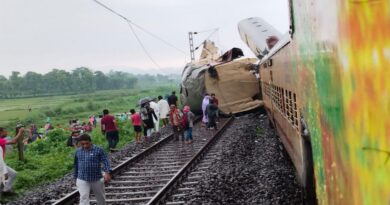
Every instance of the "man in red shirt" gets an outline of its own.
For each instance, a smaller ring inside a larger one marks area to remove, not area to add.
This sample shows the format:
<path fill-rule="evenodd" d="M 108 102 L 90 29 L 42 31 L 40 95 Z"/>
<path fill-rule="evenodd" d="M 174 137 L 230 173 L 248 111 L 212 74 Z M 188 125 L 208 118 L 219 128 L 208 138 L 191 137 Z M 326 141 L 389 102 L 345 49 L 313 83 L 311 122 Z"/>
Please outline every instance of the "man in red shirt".
<path fill-rule="evenodd" d="M 7 137 L 8 133 L 6 129 L 1 127 L 0 128 L 0 147 L 1 147 L 3 151 L 3 156 L 5 160 L 6 149 L 6 145 L 9 144 L 17 144 L 19 138 L 23 136 L 24 130 L 23 126 L 19 128 L 19 132 L 17 133 L 16 137 L 11 140 L 4 139 Z M 14 182 L 16 178 L 17 172 L 8 166 L 6 166 L 8 175 L 7 173 L 8 180 L 5 184 L 3 189 L 3 193 L 12 193 L 12 187 Z"/>
<path fill-rule="evenodd" d="M 213 99 L 214 104 L 218 106 L 219 104 L 219 102 L 214 93 L 211 94 L 212 101 Z"/>
<path fill-rule="evenodd" d="M 142 130 L 141 125 L 142 127 L 142 122 L 141 117 L 139 113 L 136 113 L 134 109 L 132 109 L 130 110 L 131 114 L 131 120 L 134 127 L 134 128 L 136 143 L 141 143 L 141 134 Z"/>
<path fill-rule="evenodd" d="M 106 108 L 104 111 L 103 109 L 103 117 L 101 120 L 101 128 L 103 135 L 105 135 L 108 142 L 109 148 L 111 152 L 113 152 L 117 150 L 115 148 L 119 140 L 119 134 L 117 126 L 117 123 L 114 116 L 110 115 L 109 116 L 109 112 Z"/>

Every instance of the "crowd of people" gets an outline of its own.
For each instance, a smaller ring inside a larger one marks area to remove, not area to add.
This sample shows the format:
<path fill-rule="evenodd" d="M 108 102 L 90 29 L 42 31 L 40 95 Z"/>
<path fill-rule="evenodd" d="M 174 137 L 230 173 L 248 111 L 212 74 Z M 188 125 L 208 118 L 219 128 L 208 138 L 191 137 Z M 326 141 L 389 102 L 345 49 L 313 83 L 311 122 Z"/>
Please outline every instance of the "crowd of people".
<path fill-rule="evenodd" d="M 187 143 L 192 143 L 192 129 L 194 122 L 195 115 L 191 112 L 191 108 L 186 104 L 181 111 L 178 107 L 178 99 L 175 92 L 173 92 L 166 100 L 161 97 L 163 96 L 158 96 L 157 101 L 151 100 L 140 102 L 141 107 L 139 112 L 136 112 L 134 108 L 130 110 L 132 123 L 134 127 L 135 137 L 137 143 L 141 143 L 142 129 L 143 129 L 144 140 L 148 141 L 153 133 L 159 133 L 160 120 L 164 127 L 170 124 L 174 133 L 175 140 L 179 140 L 181 135 L 181 140 Z M 219 120 L 219 111 L 218 106 L 219 102 L 214 93 L 210 95 L 206 93 L 202 103 L 203 118 L 202 119 L 203 125 L 210 129 L 217 129 L 217 123 Z"/>
<path fill-rule="evenodd" d="M 102 149 L 92 144 L 91 136 L 88 134 L 97 126 L 98 120 L 93 114 L 88 119 L 88 123 L 81 122 L 77 119 L 69 121 L 69 129 L 71 132 L 68 142 L 68 146 L 73 146 L 77 148 L 74 161 L 76 184 L 80 194 L 80 204 L 89 204 L 89 193 L 91 189 L 94 191 L 98 204 L 104 204 L 105 199 L 104 192 L 104 182 L 110 181 L 111 177 L 111 168 L 107 156 Z M 173 93 L 165 99 L 160 95 L 156 99 L 150 98 L 140 101 L 140 107 L 137 112 L 134 108 L 130 109 L 130 115 L 126 113 L 117 118 L 123 121 L 129 119 L 132 123 L 135 135 L 135 142 L 140 144 L 143 140 L 149 142 L 154 135 L 159 135 L 161 123 L 162 127 L 170 126 L 174 134 L 174 140 L 184 142 L 189 145 L 193 142 L 192 131 L 194 125 L 195 115 L 191 110 L 190 106 L 184 105 L 183 110 L 179 109 L 178 100 L 175 92 L 171 92 Z M 53 127 L 50 122 L 50 118 L 48 118 L 45 125 L 38 129 L 36 125 L 32 124 L 29 130 L 25 130 L 23 125 L 18 125 L 15 138 L 10 139 L 6 139 L 8 133 L 6 129 L 0 127 L 0 186 L 4 183 L 4 187 L 0 187 L 3 193 L 12 192 L 12 186 L 16 177 L 16 171 L 6 165 L 4 161 L 6 150 L 6 145 L 13 144 L 17 144 L 19 149 L 24 149 L 23 145 L 40 139 L 50 131 Z M 107 141 L 110 152 L 115 152 L 119 139 L 119 130 L 116 116 L 111 115 L 108 109 L 104 109 L 100 120 L 101 130 Z M 209 129 L 217 129 L 218 116 L 218 100 L 214 94 L 205 94 L 202 104 L 203 117 L 202 118 L 203 125 Z M 101 164 L 104 165 L 102 170 Z"/>
<path fill-rule="evenodd" d="M 83 134 L 84 133 L 88 133 L 92 132 L 93 128 L 97 127 L 96 126 L 97 121 L 95 116 L 93 115 L 88 118 L 88 123 L 82 122 L 81 122 L 77 119 L 69 120 L 69 129 L 71 132 L 71 133 L 68 139 L 67 145 L 76 147 L 78 146 L 78 142 L 79 136 Z"/>
<path fill-rule="evenodd" d="M 182 112 L 178 107 L 178 99 L 173 91 L 172 95 L 166 100 L 159 96 L 157 102 L 153 99 L 140 101 L 140 108 L 138 112 L 133 108 L 129 110 L 131 114 L 130 119 L 134 128 L 135 138 L 136 143 L 142 143 L 142 132 L 145 141 L 149 141 L 153 133 L 159 134 L 160 119 L 162 122 L 163 127 L 171 125 L 174 133 L 174 139 L 178 141 L 181 135 L 181 141 L 188 143 L 192 143 L 192 128 L 194 124 L 195 116 L 188 105 L 184 106 Z M 105 198 L 104 183 L 111 181 L 111 174 L 112 170 L 107 157 L 102 149 L 92 144 L 91 138 L 88 134 L 84 134 L 79 137 L 79 144 L 80 148 L 76 151 L 74 164 L 75 170 L 76 185 L 80 194 L 80 204 L 89 204 L 89 196 L 91 188 L 95 195 L 98 204 L 105 204 Z M 119 140 L 119 135 L 117 122 L 114 116 L 110 115 L 108 110 L 104 109 L 101 121 L 101 132 L 105 135 L 109 145 L 110 151 L 115 151 L 116 144 Z M 208 120 L 208 128 L 214 127 L 216 129 L 215 119 L 217 118 L 215 114 L 218 110 L 216 99 L 214 95 L 214 100 L 210 99 L 204 111 L 207 115 L 204 119 Z M 101 166 L 103 163 L 103 169 Z"/>

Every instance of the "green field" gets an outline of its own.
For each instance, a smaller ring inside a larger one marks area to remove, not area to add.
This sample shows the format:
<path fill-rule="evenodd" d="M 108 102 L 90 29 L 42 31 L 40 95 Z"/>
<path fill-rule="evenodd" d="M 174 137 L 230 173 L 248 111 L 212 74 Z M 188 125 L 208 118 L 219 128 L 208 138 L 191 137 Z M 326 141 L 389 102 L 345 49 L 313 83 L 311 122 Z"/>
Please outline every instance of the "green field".
<path fill-rule="evenodd" d="M 43 97 L 33 98 L 11 99 L 0 99 L 0 125 L 4 125 L 12 121 L 20 119 L 24 119 L 28 117 L 33 116 L 45 110 L 45 109 L 52 108 L 57 106 L 66 105 L 67 103 L 71 103 L 79 96 L 65 96 Z M 32 112 L 28 112 L 28 107 L 32 107 Z"/>
<path fill-rule="evenodd" d="M 54 125 L 67 123 L 71 119 L 79 118 L 82 121 L 87 119 L 89 115 L 97 115 L 101 113 L 102 109 L 107 108 L 109 109 L 111 113 L 118 112 L 128 112 L 130 108 L 134 108 L 139 98 L 147 96 L 157 97 L 159 95 L 163 96 L 170 93 L 172 88 L 168 86 L 164 86 L 145 90 L 126 90 L 104 91 L 87 94 L 64 96 L 42 97 L 18 99 L 0 99 L 0 126 L 4 126 L 8 127 L 17 121 L 22 121 L 28 124 L 34 123 L 39 126 L 44 124 L 47 117 L 50 117 Z M 31 107 L 31 112 L 28 111 L 28 107 Z"/>
<path fill-rule="evenodd" d="M 10 136 L 14 136 L 14 127 L 16 122 L 20 121 L 24 123 L 27 130 L 32 122 L 41 127 L 49 116 L 53 125 L 59 124 L 63 127 L 67 127 L 69 119 L 76 119 L 87 122 L 88 118 L 91 114 L 99 115 L 105 107 L 112 113 L 120 113 L 127 112 L 132 108 L 136 108 L 137 103 L 140 98 L 148 96 L 157 97 L 159 94 L 163 96 L 170 93 L 173 88 L 169 86 L 163 86 L 154 88 L 142 90 L 127 90 L 105 91 L 79 95 L 45 97 L 33 98 L 0 100 L 0 126 L 4 126 L 8 128 Z M 71 132 L 60 129 L 55 129 L 49 133 L 45 139 L 28 144 L 25 153 L 25 162 L 18 161 L 16 148 L 6 155 L 6 163 L 18 172 L 17 179 L 13 189 L 17 192 L 17 196 L 10 197 L 6 197 L 0 200 L 0 203 L 14 200 L 19 195 L 37 186 L 54 180 L 70 172 L 73 167 L 73 158 L 74 148 L 66 147 L 66 141 Z M 120 131 L 120 141 L 118 145 L 119 148 L 129 143 L 133 140 L 133 131 L 131 123 L 127 120 L 119 123 Z M 107 149 L 107 143 L 98 126 L 91 134 L 94 143 Z M 33 109 L 30 113 L 27 108 L 30 106 Z"/>

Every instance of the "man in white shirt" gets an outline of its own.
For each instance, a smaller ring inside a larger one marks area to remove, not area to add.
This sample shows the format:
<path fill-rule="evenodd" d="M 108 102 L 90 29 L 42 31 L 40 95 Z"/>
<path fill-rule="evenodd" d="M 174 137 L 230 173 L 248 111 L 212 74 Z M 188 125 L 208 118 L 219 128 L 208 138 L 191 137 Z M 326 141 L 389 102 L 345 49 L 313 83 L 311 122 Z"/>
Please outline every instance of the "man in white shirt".
<path fill-rule="evenodd" d="M 159 112 L 159 107 L 158 103 L 154 102 L 156 101 L 152 101 L 148 104 L 151 106 L 149 107 L 153 109 L 157 117 L 157 119 L 153 118 L 154 127 L 154 131 L 158 133 L 159 131 L 159 118 L 160 118 L 159 114 L 160 110 Z"/>
<path fill-rule="evenodd" d="M 159 109 L 159 117 L 162 121 L 163 123 L 163 127 L 167 126 L 168 124 L 168 116 L 170 109 L 168 102 L 161 97 L 163 96 L 158 96 L 158 101 L 159 99 L 158 103 Z"/>

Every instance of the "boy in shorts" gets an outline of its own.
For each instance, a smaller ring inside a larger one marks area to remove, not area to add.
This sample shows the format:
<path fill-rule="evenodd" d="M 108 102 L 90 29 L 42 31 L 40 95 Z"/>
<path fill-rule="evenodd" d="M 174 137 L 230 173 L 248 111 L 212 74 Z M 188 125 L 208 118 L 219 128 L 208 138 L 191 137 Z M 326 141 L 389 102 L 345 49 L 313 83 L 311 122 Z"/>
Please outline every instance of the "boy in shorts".
<path fill-rule="evenodd" d="M 130 110 L 131 116 L 131 120 L 134 127 L 134 128 L 136 143 L 141 143 L 141 137 L 142 127 L 141 129 L 142 122 L 141 117 L 139 113 L 136 113 L 134 109 L 132 109 Z"/>

